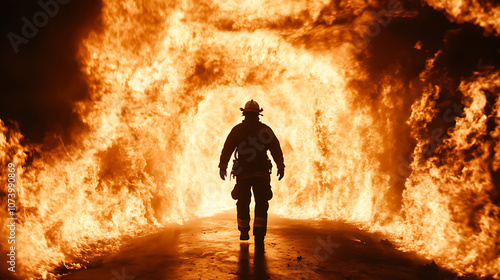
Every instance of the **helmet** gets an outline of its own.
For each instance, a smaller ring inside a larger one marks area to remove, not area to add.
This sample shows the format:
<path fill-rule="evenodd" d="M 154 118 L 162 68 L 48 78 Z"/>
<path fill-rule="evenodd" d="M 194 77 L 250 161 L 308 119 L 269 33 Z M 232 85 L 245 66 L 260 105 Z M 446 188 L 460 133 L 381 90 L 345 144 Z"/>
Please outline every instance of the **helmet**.
<path fill-rule="evenodd" d="M 261 109 L 258 103 L 252 99 L 245 104 L 244 108 L 240 108 L 241 111 L 246 112 L 254 112 L 259 113 L 263 111 L 262 107 Z"/>

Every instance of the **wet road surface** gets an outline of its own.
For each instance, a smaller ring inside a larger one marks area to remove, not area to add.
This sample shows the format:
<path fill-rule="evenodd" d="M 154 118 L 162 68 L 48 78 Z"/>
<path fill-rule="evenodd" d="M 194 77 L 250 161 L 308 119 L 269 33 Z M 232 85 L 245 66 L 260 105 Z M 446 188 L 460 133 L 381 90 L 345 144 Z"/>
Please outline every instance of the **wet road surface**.
<path fill-rule="evenodd" d="M 254 253 L 253 235 L 249 241 L 240 241 L 236 223 L 236 211 L 229 211 L 210 217 L 197 219 L 180 226 L 173 226 L 158 233 L 132 240 L 119 251 L 112 255 L 101 257 L 85 269 L 70 272 L 61 279 L 79 280 L 87 279 L 98 280 L 179 279 L 365 279 L 454 279 L 455 275 L 429 264 L 430 261 L 410 253 L 403 253 L 393 248 L 390 243 L 383 241 L 385 237 L 359 230 L 353 226 L 331 221 L 293 220 L 270 215 L 264 255 Z"/>

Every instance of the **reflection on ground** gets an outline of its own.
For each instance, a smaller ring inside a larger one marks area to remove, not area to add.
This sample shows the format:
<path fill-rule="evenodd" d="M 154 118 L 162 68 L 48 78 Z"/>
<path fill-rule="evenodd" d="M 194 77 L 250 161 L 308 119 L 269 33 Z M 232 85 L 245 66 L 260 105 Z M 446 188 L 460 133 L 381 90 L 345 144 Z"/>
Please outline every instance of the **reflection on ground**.
<path fill-rule="evenodd" d="M 238 279 L 242 280 L 257 279 L 269 279 L 270 276 L 267 270 L 266 256 L 265 253 L 261 254 L 262 253 L 253 253 L 253 263 L 251 263 L 249 251 L 249 242 L 240 242 L 240 249 L 238 267 Z"/>
<path fill-rule="evenodd" d="M 61 279 L 124 280 L 157 279 L 278 279 L 405 279 L 409 280 L 428 279 L 453 279 L 455 275 L 444 270 L 427 270 L 425 266 L 429 261 L 414 255 L 396 250 L 379 235 L 358 230 L 353 226 L 329 221 L 295 220 L 269 215 L 268 232 L 265 241 L 266 246 L 264 254 L 255 254 L 253 238 L 248 241 L 240 242 L 237 228 L 235 211 L 229 211 L 210 217 L 194 220 L 180 226 L 170 226 L 156 234 L 132 240 L 117 253 L 94 260 L 84 269 L 71 272 Z"/>

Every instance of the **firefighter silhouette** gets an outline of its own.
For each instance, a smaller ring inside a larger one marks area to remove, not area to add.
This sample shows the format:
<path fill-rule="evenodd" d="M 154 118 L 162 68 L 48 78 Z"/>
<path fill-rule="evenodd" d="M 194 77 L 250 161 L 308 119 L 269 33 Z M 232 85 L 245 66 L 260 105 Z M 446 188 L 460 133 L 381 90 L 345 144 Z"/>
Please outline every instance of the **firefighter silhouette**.
<path fill-rule="evenodd" d="M 255 217 L 253 227 L 253 232 L 255 239 L 255 249 L 260 252 L 264 252 L 264 238 L 267 228 L 267 213 L 269 206 L 268 201 L 272 198 L 273 194 L 270 186 L 272 164 L 266 152 L 269 150 L 277 166 L 277 174 L 280 180 L 284 177 L 284 163 L 283 154 L 278 140 L 271 128 L 260 121 L 259 118 L 263 109 L 261 109 L 256 101 L 250 100 L 245 104 L 244 108 L 239 108 L 243 112 L 244 120 L 233 128 L 227 138 L 221 153 L 219 166 L 220 170 L 220 177 L 224 180 L 226 176 L 228 163 L 234 150 L 233 168 L 230 176 L 236 177 L 236 184 L 231 194 L 233 199 L 237 200 L 237 214 L 238 228 L 240 232 L 240 240 L 248 240 L 250 227 L 250 211 L 249 206 L 251 199 L 251 190 L 253 191 L 255 202 Z"/>

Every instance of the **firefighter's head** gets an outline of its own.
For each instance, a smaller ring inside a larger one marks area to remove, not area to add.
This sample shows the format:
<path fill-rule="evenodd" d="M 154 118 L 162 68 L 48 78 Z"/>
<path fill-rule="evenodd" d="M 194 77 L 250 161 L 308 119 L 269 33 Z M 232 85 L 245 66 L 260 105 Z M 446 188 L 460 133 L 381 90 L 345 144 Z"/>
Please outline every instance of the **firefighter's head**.
<path fill-rule="evenodd" d="M 244 108 L 240 108 L 240 109 L 243 113 L 243 117 L 244 115 L 246 119 L 259 119 L 259 116 L 263 110 L 259 105 L 257 102 L 252 99 L 245 104 Z"/>

